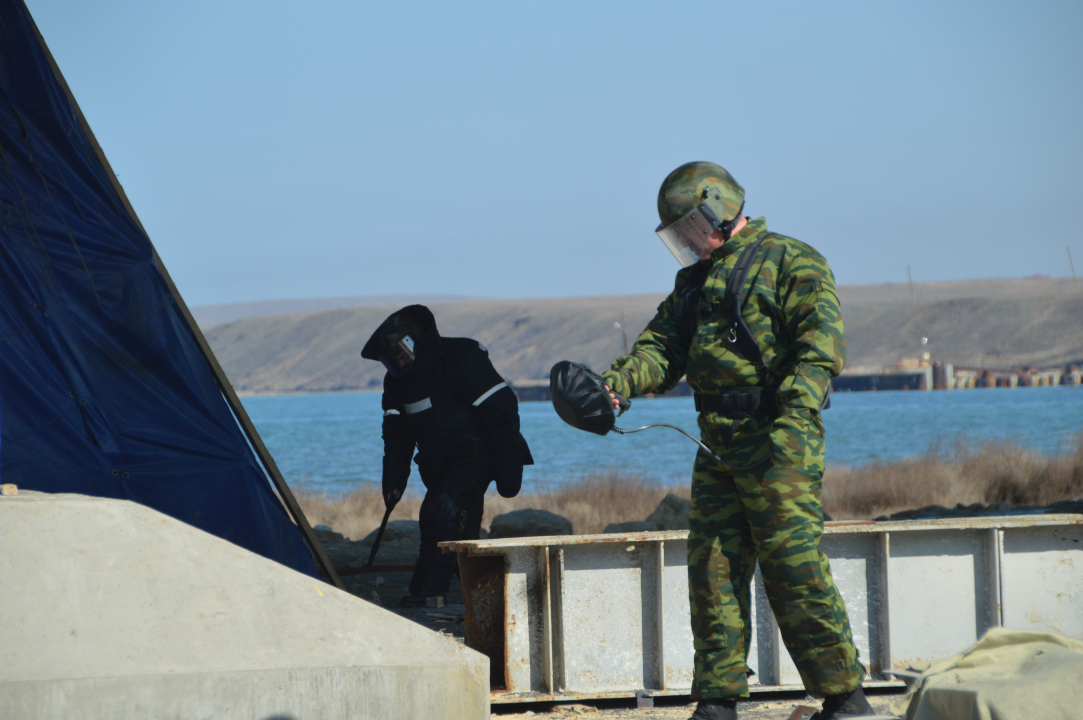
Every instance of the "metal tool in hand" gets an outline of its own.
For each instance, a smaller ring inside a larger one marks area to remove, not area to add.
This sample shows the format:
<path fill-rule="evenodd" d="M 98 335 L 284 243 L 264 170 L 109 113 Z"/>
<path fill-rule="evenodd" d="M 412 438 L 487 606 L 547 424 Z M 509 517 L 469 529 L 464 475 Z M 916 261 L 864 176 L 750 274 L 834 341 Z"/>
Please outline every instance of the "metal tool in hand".
<path fill-rule="evenodd" d="M 391 496 L 391 502 L 387 506 L 382 521 L 370 552 L 370 556 L 367 564 L 365 568 L 366 572 L 371 571 L 385 530 L 389 520 L 389 518 L 401 495 L 401 490 L 398 493 Z"/>

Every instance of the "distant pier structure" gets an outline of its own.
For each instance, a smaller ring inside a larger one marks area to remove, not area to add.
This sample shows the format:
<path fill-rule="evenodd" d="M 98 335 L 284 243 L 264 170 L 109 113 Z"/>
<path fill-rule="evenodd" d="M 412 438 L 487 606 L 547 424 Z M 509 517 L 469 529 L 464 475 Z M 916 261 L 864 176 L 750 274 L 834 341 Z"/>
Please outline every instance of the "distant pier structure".
<path fill-rule="evenodd" d="M 1083 372 L 1078 364 L 1071 364 L 1062 368 L 1046 369 L 1031 367 L 1005 369 L 976 368 L 929 360 L 905 359 L 895 367 L 858 366 L 844 370 L 843 374 L 832 381 L 833 391 L 944 390 L 983 388 L 1003 388 L 1063 385 L 1083 386 Z M 519 401 L 550 401 L 549 379 L 526 379 L 511 382 Z M 689 396 L 694 394 L 683 377 L 674 389 L 664 396 Z"/>
<path fill-rule="evenodd" d="M 881 368 L 859 367 L 844 373 L 832 381 L 833 391 L 875 391 L 898 390 L 920 390 L 933 389 L 936 385 L 934 367 L 930 365 L 922 368 Z M 951 372 L 950 365 L 947 372 Z"/>
<path fill-rule="evenodd" d="M 1060 385 L 1083 385 L 1083 373 L 1079 365 L 1073 364 L 1062 368 L 1042 369 L 1035 367 L 1009 368 L 975 368 L 928 360 L 921 361 L 906 359 L 894 367 L 856 367 L 846 369 L 843 374 L 833 380 L 833 391 L 928 390 L 952 390 L 957 389 L 1033 387 Z"/>

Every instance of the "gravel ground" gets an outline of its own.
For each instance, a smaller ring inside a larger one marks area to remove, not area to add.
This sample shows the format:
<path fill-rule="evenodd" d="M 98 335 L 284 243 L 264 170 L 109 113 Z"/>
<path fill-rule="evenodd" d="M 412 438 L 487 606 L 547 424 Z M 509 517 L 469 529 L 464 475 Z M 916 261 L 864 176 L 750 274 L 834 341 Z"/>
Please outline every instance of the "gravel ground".
<path fill-rule="evenodd" d="M 566 720 L 586 716 L 600 720 L 685 720 L 691 716 L 696 705 L 685 698 L 656 698 L 656 707 L 648 709 L 636 709 L 633 700 L 621 703 L 609 701 L 603 703 L 551 704 L 539 704 L 528 709 L 509 705 L 493 705 L 492 717 L 504 720 L 531 718 L 538 720 Z M 738 704 L 738 715 L 741 720 L 787 720 L 798 706 L 804 705 L 818 710 L 822 701 L 796 695 L 774 696 L 770 699 L 752 700 Z M 888 707 L 897 702 L 902 690 L 883 694 L 869 695 L 870 703 L 878 713 L 888 715 Z"/>
<path fill-rule="evenodd" d="M 407 594 L 411 573 L 407 572 L 378 573 L 342 576 L 343 583 L 347 591 L 367 601 L 375 603 L 403 617 L 430 629 L 455 638 L 460 642 L 464 642 L 464 627 L 465 607 L 461 587 L 457 579 L 453 579 L 451 588 L 444 598 L 444 608 L 399 608 L 399 601 Z"/>

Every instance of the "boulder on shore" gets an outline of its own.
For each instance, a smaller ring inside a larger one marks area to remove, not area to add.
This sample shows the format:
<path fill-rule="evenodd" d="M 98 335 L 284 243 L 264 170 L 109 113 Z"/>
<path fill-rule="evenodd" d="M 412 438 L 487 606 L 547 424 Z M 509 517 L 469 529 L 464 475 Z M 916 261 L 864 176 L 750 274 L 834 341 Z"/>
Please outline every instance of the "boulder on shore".
<path fill-rule="evenodd" d="M 395 543 L 412 543 L 420 547 L 420 526 L 419 521 L 402 519 L 388 522 L 381 540 L 381 545 Z M 379 531 L 378 527 L 359 542 L 371 546 Z"/>
<path fill-rule="evenodd" d="M 681 530 L 690 528 L 690 500 L 671 494 L 666 495 L 654 512 L 650 514 L 646 520 L 657 524 L 659 530 Z"/>
<path fill-rule="evenodd" d="M 564 535 L 573 535 L 573 525 L 570 520 L 561 516 L 547 511 L 534 509 L 523 509 L 496 516 L 490 524 L 490 539 Z"/>
<path fill-rule="evenodd" d="M 343 535 L 333 530 L 330 526 L 321 524 L 313 527 L 312 529 L 318 541 L 324 545 L 342 542 L 347 539 Z"/>
<path fill-rule="evenodd" d="M 900 511 L 887 516 L 876 517 L 874 521 L 889 521 L 946 518 L 1032 514 L 1055 514 L 1060 513 L 1083 514 L 1083 500 L 1066 500 L 1042 507 L 1028 506 L 1015 506 L 1008 502 L 988 505 L 977 503 L 966 505 L 959 503 L 953 509 L 938 505 L 930 505 L 919 508 Z"/>
<path fill-rule="evenodd" d="M 354 561 L 358 554 L 357 544 L 351 541 L 327 525 L 317 525 L 312 528 L 317 540 L 323 548 L 333 566 L 340 567 L 348 565 Z"/>
<path fill-rule="evenodd" d="M 614 533 L 631 533 L 659 531 L 661 529 L 658 523 L 647 520 L 645 521 L 633 521 L 609 524 L 602 532 L 605 534 Z"/>
<path fill-rule="evenodd" d="M 418 520 L 390 520 L 383 535 L 375 564 L 384 566 L 389 565 L 411 565 L 416 563 L 420 549 L 420 526 Z M 367 564 L 368 558 L 378 532 L 378 528 L 355 544 L 356 559 L 350 564 L 355 567 L 361 567 Z"/>

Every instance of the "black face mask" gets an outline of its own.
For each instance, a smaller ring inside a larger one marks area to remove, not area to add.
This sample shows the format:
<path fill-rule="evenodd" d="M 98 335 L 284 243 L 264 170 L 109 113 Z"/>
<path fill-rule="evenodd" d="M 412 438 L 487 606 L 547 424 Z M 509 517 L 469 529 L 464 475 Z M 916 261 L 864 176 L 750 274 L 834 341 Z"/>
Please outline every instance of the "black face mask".
<path fill-rule="evenodd" d="M 612 399 L 607 391 L 602 377 L 583 365 L 567 361 L 561 361 L 552 368 L 550 380 L 550 394 L 554 408 L 561 419 L 573 427 L 600 435 L 606 435 L 614 426 L 616 415 L 612 406 Z"/>

